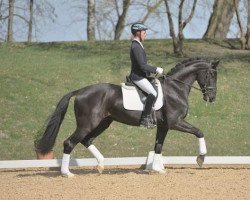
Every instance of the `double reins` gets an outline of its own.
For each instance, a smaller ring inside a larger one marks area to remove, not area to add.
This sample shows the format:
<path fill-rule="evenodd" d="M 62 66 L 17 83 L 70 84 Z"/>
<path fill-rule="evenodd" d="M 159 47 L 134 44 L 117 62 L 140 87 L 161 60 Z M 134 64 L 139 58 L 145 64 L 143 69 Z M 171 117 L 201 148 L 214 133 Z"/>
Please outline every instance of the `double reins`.
<path fill-rule="evenodd" d="M 185 82 L 178 79 L 173 78 L 172 76 L 167 74 L 163 74 L 163 78 L 165 79 L 166 77 L 169 78 L 174 81 L 181 83 L 181 84 L 189 86 L 191 88 L 193 88 L 203 93 L 203 94 L 207 94 L 208 91 L 206 91 L 210 89 L 214 89 L 217 87 L 213 87 L 207 86 L 205 85 L 203 89 L 202 87 L 202 89 L 187 83 L 185 83 Z M 207 74 L 209 74 L 209 71 L 217 71 L 214 69 L 209 69 L 208 71 L 207 69 Z M 206 78 L 208 77 L 207 75 Z"/>
<path fill-rule="evenodd" d="M 181 83 L 184 85 L 186 85 L 197 90 L 202 92 L 203 93 L 202 89 L 199 88 L 190 84 L 184 82 L 180 80 L 173 78 L 171 75 L 163 74 L 164 79 L 166 77 L 167 77 L 174 81 Z"/>

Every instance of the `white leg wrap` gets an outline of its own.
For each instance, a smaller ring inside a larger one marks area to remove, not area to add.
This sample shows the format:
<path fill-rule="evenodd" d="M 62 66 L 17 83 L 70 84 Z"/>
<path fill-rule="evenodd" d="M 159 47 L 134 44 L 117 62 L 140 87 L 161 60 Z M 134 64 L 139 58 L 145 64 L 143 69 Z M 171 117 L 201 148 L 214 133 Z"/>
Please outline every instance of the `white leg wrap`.
<path fill-rule="evenodd" d="M 92 145 L 89 146 L 88 149 L 97 160 L 99 164 L 103 165 L 104 161 L 104 157 L 103 156 L 96 147 L 92 144 Z"/>
<path fill-rule="evenodd" d="M 69 177 L 73 177 L 75 175 L 73 174 L 69 171 L 69 170 L 70 154 L 63 154 L 62 162 L 61 167 L 61 171 L 62 175 Z"/>
<path fill-rule="evenodd" d="M 155 154 L 154 157 L 152 167 L 153 171 L 155 171 L 161 173 L 165 173 L 163 161 L 162 156 L 162 154 Z"/>
<path fill-rule="evenodd" d="M 207 150 L 206 145 L 204 138 L 198 138 L 199 146 L 199 155 L 203 155 L 207 154 Z"/>

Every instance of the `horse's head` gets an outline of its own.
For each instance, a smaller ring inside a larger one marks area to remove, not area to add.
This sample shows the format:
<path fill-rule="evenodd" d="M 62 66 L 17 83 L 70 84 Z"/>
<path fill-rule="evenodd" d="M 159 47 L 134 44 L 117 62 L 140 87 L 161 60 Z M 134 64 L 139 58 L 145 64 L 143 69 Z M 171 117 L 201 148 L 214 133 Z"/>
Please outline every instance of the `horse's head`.
<path fill-rule="evenodd" d="M 217 61 L 209 64 L 211 65 L 207 68 L 203 70 L 200 70 L 198 74 L 197 81 L 199 85 L 202 90 L 203 94 L 203 99 L 206 101 L 212 102 L 215 101 L 217 89 L 217 66 L 219 63 L 219 61 Z"/>

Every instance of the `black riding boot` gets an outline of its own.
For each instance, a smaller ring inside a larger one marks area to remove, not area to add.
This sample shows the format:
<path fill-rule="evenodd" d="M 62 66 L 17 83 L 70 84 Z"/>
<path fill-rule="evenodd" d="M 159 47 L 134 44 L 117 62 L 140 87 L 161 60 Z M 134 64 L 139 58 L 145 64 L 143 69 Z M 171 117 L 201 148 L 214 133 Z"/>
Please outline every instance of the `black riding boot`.
<path fill-rule="evenodd" d="M 151 94 L 150 93 L 147 97 L 144 110 L 142 113 L 140 123 L 141 125 L 147 128 L 154 128 L 156 126 L 153 122 L 153 120 L 151 114 L 153 105 L 156 99 L 157 98 L 153 95 Z"/>

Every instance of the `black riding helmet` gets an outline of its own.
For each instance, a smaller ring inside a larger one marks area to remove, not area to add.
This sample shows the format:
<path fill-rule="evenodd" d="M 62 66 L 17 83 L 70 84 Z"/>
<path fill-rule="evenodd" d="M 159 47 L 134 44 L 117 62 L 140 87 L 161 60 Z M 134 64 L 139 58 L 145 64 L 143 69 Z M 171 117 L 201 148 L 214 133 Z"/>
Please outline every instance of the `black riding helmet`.
<path fill-rule="evenodd" d="M 138 31 L 144 31 L 149 29 L 143 24 L 144 23 L 138 22 L 133 24 L 132 24 L 131 28 L 131 32 L 133 35 Z"/>

